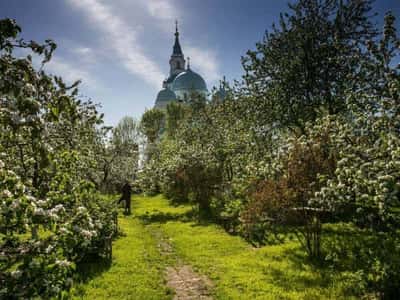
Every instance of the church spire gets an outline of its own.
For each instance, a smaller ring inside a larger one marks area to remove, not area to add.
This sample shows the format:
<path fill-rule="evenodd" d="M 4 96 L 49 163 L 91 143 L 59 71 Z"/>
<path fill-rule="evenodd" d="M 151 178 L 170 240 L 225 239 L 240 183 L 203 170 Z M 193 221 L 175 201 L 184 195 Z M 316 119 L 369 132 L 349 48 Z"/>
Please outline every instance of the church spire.
<path fill-rule="evenodd" d="M 183 56 L 183 53 L 180 44 L 179 39 L 178 22 L 176 19 L 175 23 L 176 27 L 175 36 L 175 43 L 173 47 L 173 56 Z"/>
<path fill-rule="evenodd" d="M 184 71 L 185 71 L 185 66 L 186 62 L 183 54 L 179 40 L 178 20 L 175 23 L 175 42 L 173 48 L 173 52 L 169 61 L 170 67 L 170 77 L 172 81 L 173 79 L 171 76 L 175 76 L 180 73 Z"/>

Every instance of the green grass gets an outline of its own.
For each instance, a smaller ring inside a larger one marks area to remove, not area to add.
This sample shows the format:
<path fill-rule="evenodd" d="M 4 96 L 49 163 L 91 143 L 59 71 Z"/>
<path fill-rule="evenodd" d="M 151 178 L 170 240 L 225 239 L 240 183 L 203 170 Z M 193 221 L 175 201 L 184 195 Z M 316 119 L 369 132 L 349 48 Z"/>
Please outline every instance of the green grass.
<path fill-rule="evenodd" d="M 191 206 L 171 206 L 163 196 L 150 197 L 136 196 L 132 201 L 134 217 L 120 217 L 120 225 L 126 235 L 114 241 L 113 263 L 109 269 L 102 269 L 98 264 L 93 270 L 89 269 L 87 281 L 75 287 L 75 296 L 87 299 L 171 299 L 171 294 L 163 280 L 164 271 L 167 265 L 174 264 L 178 261 L 192 265 L 196 271 L 209 277 L 214 283 L 213 295 L 215 299 L 353 299 L 344 292 L 351 284 L 344 273 L 328 269 L 317 268 L 308 263 L 297 241 L 288 241 L 283 244 L 258 248 L 254 248 L 239 237 L 229 235 L 217 225 L 194 221 Z M 158 247 L 162 238 L 173 246 L 173 256 L 161 254 Z"/>
<path fill-rule="evenodd" d="M 309 264 L 297 241 L 290 241 L 281 245 L 267 246 L 260 248 L 253 248 L 240 237 L 230 235 L 217 225 L 187 221 L 186 217 L 190 211 L 190 206 L 171 207 L 166 199 L 161 196 L 151 198 L 145 197 L 136 197 L 135 202 L 136 208 L 135 213 L 139 218 L 145 216 L 145 220 L 155 220 L 147 225 L 161 231 L 164 236 L 168 237 L 173 246 L 177 256 L 200 272 L 208 276 L 215 284 L 214 295 L 216 299 L 351 299 L 351 297 L 344 295 L 346 274 L 335 273 L 331 270 L 318 269 Z"/>
<path fill-rule="evenodd" d="M 85 281 L 75 287 L 72 293 L 75 299 L 153 299 L 171 299 L 170 292 L 166 287 L 164 283 L 163 276 L 165 265 L 153 239 L 151 235 L 146 232 L 146 229 L 139 220 L 135 219 L 131 216 L 126 217 L 121 215 L 119 219 L 119 225 L 123 231 L 123 236 L 119 237 L 113 244 L 113 261 L 109 269 L 105 264 L 100 262 L 84 265 L 84 273 Z"/>

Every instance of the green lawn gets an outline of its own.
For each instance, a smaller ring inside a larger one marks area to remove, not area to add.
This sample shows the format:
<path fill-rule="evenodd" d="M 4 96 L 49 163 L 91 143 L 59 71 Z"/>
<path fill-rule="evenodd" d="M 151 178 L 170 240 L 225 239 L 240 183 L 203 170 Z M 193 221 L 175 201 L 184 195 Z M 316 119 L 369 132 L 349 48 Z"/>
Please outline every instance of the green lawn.
<path fill-rule="evenodd" d="M 193 221 L 190 206 L 171 206 L 163 196 L 152 197 L 136 196 L 133 201 L 133 217 L 120 217 L 120 225 L 126 235 L 114 241 L 113 263 L 109 269 L 101 270 L 93 275 L 87 282 L 79 285 L 76 289 L 75 295 L 89 299 L 170 299 L 171 295 L 163 280 L 164 271 L 167 265 L 174 264 L 178 261 L 191 265 L 197 272 L 208 276 L 214 283 L 213 296 L 217 299 L 353 299 L 343 293 L 350 284 L 345 275 L 326 269 L 317 269 L 307 263 L 298 243 L 292 240 L 284 244 L 254 248 L 239 237 L 230 235 L 216 225 Z M 162 254 L 160 250 L 160 238 L 172 245 L 173 255 Z"/>
<path fill-rule="evenodd" d="M 84 266 L 86 282 L 78 285 L 74 289 L 72 293 L 74 299 L 89 299 L 93 300 L 108 299 L 171 299 L 170 292 L 165 286 L 163 278 L 164 270 L 166 266 L 156 246 L 156 243 L 150 234 L 146 232 L 146 229 L 139 220 L 132 217 L 126 217 L 121 215 L 119 219 L 119 224 L 123 232 L 123 236 L 119 237 L 113 244 L 113 263 L 108 267 L 100 263 L 89 264 Z"/>

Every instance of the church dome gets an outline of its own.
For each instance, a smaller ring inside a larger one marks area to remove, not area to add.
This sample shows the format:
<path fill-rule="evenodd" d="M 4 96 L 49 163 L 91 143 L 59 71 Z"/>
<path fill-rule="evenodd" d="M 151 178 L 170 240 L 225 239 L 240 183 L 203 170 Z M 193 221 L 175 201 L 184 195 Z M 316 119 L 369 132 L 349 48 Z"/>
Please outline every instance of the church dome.
<path fill-rule="evenodd" d="M 189 57 L 185 60 L 182 49 L 180 45 L 179 36 L 178 25 L 176 21 L 175 36 L 175 41 L 172 54 L 169 61 L 170 69 L 168 78 L 163 83 L 163 89 L 158 94 L 155 103 L 155 107 L 163 109 L 171 102 L 182 102 L 189 101 L 191 96 L 201 96 L 206 99 L 209 97 L 206 83 L 200 75 L 190 69 L 190 59 Z"/>
<path fill-rule="evenodd" d="M 160 108 L 166 107 L 168 103 L 177 99 L 176 95 L 172 90 L 167 87 L 164 87 L 158 94 L 156 100 L 155 107 Z"/>
<path fill-rule="evenodd" d="M 181 73 L 174 79 L 172 87 L 174 91 L 196 91 L 207 92 L 207 88 L 206 84 L 204 80 L 200 75 L 188 68 L 187 70 Z"/>
<path fill-rule="evenodd" d="M 176 74 L 172 74 L 166 79 L 165 83 L 166 81 L 166 84 L 170 84 L 169 85 L 173 83 L 174 79 L 181 73 L 174 73 Z"/>

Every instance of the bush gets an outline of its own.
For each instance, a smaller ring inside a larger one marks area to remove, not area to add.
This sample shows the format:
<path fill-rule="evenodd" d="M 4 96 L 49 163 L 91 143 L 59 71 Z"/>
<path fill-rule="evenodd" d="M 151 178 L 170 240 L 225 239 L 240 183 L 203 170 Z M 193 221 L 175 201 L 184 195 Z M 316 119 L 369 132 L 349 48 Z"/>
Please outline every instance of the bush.
<path fill-rule="evenodd" d="M 4 163 L 0 160 L 0 183 L 2 187 L 0 213 L 0 232 L 1 236 L 0 245 L 1 260 L 0 277 L 1 286 L 0 297 L 29 298 L 39 296 L 45 298 L 56 296 L 71 286 L 74 267 L 90 250 L 100 254 L 104 253 L 104 241 L 115 232 L 115 228 L 113 210 L 106 206 L 94 190 L 92 184 L 81 184 L 75 187 L 73 195 L 61 193 L 59 189 L 56 193 L 49 193 L 49 197 L 45 199 L 38 199 L 33 196 L 28 187 L 24 185 L 16 174 L 5 167 Z M 69 202 L 65 203 L 67 197 Z"/>
<path fill-rule="evenodd" d="M 313 127 L 308 128 L 306 134 L 299 137 L 288 139 L 287 154 L 281 158 L 283 167 L 278 179 L 269 179 L 256 182 L 248 190 L 249 201 L 241 215 L 243 231 L 247 239 L 254 239 L 261 244 L 269 230 L 274 231 L 273 226 L 289 225 L 294 228 L 300 241 L 311 258 L 321 258 L 322 218 L 329 213 L 328 209 L 319 203 L 310 201 L 323 186 L 323 178 L 329 178 L 333 176 L 336 165 L 336 160 L 330 137 L 330 127 L 317 124 Z"/>
<path fill-rule="evenodd" d="M 43 57 L 42 64 L 48 63 L 57 45 L 49 39 L 42 46 L 34 41 L 26 42 L 19 38 L 20 28 L 11 20 L 0 20 L 0 175 L 0 298 L 13 299 L 51 298 L 60 296 L 64 290 L 71 286 L 75 265 L 91 252 L 102 255 L 105 251 L 105 242 L 115 230 L 114 217 L 114 210 L 102 200 L 93 183 L 100 175 L 94 171 L 97 167 L 96 152 L 96 141 L 102 140 L 96 127 L 103 121 L 92 102 L 83 102 L 77 98 L 79 81 L 68 87 L 59 77 L 48 76 L 43 70 L 36 71 L 30 54 L 24 58 L 15 58 L 12 53 L 16 47 L 25 49 Z"/>

